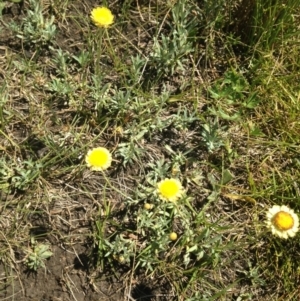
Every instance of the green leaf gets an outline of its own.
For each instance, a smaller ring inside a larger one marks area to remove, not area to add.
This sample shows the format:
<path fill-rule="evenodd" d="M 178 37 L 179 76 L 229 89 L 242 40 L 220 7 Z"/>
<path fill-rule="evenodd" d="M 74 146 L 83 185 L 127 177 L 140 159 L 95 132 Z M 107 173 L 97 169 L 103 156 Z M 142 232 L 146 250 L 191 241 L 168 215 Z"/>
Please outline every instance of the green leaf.
<path fill-rule="evenodd" d="M 52 256 L 54 254 L 50 251 L 46 251 L 42 254 L 41 255 L 40 257 L 43 259 L 46 259 Z"/>
<path fill-rule="evenodd" d="M 224 169 L 226 170 L 223 170 L 222 177 L 221 185 L 225 185 L 230 182 L 233 178 L 233 176 L 228 169 Z"/>

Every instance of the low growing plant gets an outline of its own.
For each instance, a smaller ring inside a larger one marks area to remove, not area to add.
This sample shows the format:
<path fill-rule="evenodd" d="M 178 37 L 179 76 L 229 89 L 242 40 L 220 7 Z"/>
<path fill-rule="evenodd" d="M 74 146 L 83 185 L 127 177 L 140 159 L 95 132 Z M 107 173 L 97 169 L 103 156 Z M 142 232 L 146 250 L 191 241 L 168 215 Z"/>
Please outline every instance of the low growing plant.
<path fill-rule="evenodd" d="M 25 263 L 28 268 L 32 270 L 37 271 L 37 269 L 41 267 L 45 269 L 46 268 L 45 264 L 45 260 L 51 257 L 54 254 L 49 250 L 51 246 L 44 244 L 40 244 L 36 242 L 34 238 L 32 238 L 31 241 L 31 248 L 28 252 L 28 254 L 26 257 Z"/>
<path fill-rule="evenodd" d="M 29 5 L 30 7 L 27 12 L 27 16 L 25 17 L 21 26 L 17 25 L 17 23 L 10 23 L 9 25 L 11 29 L 15 32 L 17 37 L 21 39 L 27 44 L 33 44 L 42 46 L 52 41 L 56 33 L 56 25 L 54 24 L 55 18 L 53 15 L 49 18 L 45 18 L 43 12 L 43 8 L 40 1 L 33 0 L 29 0 Z"/>

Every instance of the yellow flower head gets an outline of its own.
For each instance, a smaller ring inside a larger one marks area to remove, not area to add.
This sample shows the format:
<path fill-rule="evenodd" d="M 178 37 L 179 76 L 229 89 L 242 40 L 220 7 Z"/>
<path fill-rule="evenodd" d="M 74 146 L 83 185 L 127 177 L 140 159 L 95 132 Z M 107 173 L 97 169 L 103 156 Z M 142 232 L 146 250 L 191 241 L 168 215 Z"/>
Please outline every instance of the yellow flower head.
<path fill-rule="evenodd" d="M 273 207 L 268 210 L 267 215 L 267 222 L 266 220 L 267 225 L 271 230 L 273 234 L 286 239 L 289 237 L 293 237 L 298 232 L 299 228 L 299 219 L 292 209 L 290 209 L 286 206 L 282 205 L 283 206 L 274 205 Z"/>
<path fill-rule="evenodd" d="M 157 184 L 157 191 L 159 195 L 159 196 L 162 200 L 174 202 L 181 198 L 184 192 L 183 188 L 180 182 L 176 179 L 168 179 L 168 178 L 163 180 Z"/>
<path fill-rule="evenodd" d="M 94 24 L 99 27 L 103 27 L 106 28 L 113 24 L 114 20 L 114 16 L 108 8 L 104 7 L 96 7 L 98 8 L 94 8 L 91 12 L 91 18 Z"/>
<path fill-rule="evenodd" d="M 87 164 L 91 169 L 92 170 L 97 171 L 101 171 L 106 169 L 110 167 L 111 166 L 112 158 L 111 154 L 106 148 L 102 147 L 98 147 L 88 151 L 87 156 L 86 154 L 85 160 Z"/>
<path fill-rule="evenodd" d="M 177 240 L 177 236 L 178 238 L 177 233 L 173 232 L 172 233 L 171 232 L 169 236 L 170 240 L 174 241 Z"/>

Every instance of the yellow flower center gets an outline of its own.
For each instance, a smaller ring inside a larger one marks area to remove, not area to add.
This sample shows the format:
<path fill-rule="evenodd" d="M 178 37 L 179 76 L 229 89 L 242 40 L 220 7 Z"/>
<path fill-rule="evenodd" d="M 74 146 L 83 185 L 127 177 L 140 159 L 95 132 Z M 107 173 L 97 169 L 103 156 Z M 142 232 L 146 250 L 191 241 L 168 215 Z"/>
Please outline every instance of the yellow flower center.
<path fill-rule="evenodd" d="M 170 180 L 166 180 L 160 187 L 160 191 L 163 196 L 167 198 L 170 198 L 174 196 L 179 192 L 179 188 L 177 183 L 174 181 Z"/>
<path fill-rule="evenodd" d="M 95 150 L 90 154 L 89 161 L 92 166 L 101 166 L 106 165 L 109 159 L 109 155 L 106 151 L 102 150 Z"/>
<path fill-rule="evenodd" d="M 277 229 L 284 231 L 292 228 L 294 224 L 294 220 L 292 216 L 288 213 L 283 211 L 279 211 L 273 218 L 273 223 Z"/>

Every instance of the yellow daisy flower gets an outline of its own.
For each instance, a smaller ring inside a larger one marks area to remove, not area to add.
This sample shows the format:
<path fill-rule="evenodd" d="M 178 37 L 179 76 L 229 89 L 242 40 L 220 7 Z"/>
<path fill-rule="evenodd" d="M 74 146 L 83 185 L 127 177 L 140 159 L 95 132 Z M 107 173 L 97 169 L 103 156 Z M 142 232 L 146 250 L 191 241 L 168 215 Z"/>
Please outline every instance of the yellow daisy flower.
<path fill-rule="evenodd" d="M 283 206 L 274 205 L 273 207 L 269 209 L 266 215 L 267 217 L 267 222 L 266 220 L 267 225 L 271 230 L 273 234 L 285 239 L 296 236 L 295 235 L 299 229 L 299 220 L 298 216 L 294 212 L 294 211 L 286 206 L 282 205 Z"/>
<path fill-rule="evenodd" d="M 180 182 L 176 179 L 170 179 L 166 178 L 157 184 L 157 191 L 159 196 L 162 200 L 174 202 L 181 198 L 184 192 L 183 188 Z"/>
<path fill-rule="evenodd" d="M 89 150 L 85 158 L 85 160 L 87 164 L 91 169 L 92 170 L 97 171 L 101 171 L 106 169 L 110 167 L 111 166 L 112 158 L 111 154 L 106 148 L 102 147 L 98 147 L 91 150 Z"/>
<path fill-rule="evenodd" d="M 108 8 L 104 7 L 96 7 L 98 8 L 94 8 L 91 12 L 91 18 L 94 24 L 99 27 L 103 27 L 106 28 L 113 24 L 114 20 L 114 16 Z"/>

